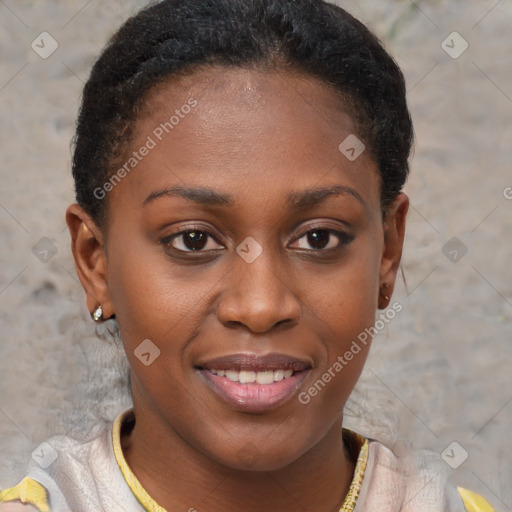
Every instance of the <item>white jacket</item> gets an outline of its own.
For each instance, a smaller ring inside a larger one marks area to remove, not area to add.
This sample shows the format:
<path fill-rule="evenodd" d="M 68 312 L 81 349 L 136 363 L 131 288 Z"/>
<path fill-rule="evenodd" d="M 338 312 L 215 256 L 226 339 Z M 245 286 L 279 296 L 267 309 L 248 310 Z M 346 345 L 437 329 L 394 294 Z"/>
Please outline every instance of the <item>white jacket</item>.
<path fill-rule="evenodd" d="M 64 436 L 54 436 L 34 451 L 27 477 L 17 486 L 0 492 L 0 512 L 124 512 L 166 512 L 145 491 L 127 466 L 120 448 L 120 429 L 124 418 L 132 411 L 126 411 L 113 423 L 98 427 L 84 440 L 80 441 Z M 379 442 L 365 439 L 358 436 L 363 442 L 353 484 L 359 471 L 361 482 L 357 484 L 357 498 L 355 506 L 345 504 L 340 510 L 358 512 L 490 512 L 494 510 L 483 498 L 463 489 L 457 489 L 449 485 L 433 459 L 412 454 L 401 457 L 396 456 L 391 450 Z"/>

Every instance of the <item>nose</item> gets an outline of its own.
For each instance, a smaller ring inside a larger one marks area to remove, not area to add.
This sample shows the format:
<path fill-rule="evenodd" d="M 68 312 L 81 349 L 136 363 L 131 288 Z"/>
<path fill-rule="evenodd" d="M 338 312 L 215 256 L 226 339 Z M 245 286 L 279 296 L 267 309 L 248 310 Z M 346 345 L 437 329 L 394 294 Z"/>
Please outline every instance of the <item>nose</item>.
<path fill-rule="evenodd" d="M 255 333 L 263 333 L 279 326 L 291 327 L 299 322 L 301 314 L 301 305 L 299 300 L 292 290 L 292 285 L 272 262 L 270 257 L 263 252 L 255 261 L 249 263 L 237 256 L 233 268 L 226 276 L 224 282 L 224 289 L 219 302 L 217 313 L 220 322 L 227 327 L 244 326 Z"/>

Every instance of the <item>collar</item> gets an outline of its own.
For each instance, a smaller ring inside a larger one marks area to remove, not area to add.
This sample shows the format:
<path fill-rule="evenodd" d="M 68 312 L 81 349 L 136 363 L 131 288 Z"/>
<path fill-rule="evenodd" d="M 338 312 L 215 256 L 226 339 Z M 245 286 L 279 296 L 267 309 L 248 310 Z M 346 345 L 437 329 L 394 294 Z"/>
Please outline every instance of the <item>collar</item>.
<path fill-rule="evenodd" d="M 114 453 L 119 467 L 127 484 L 134 495 L 140 503 L 146 512 L 168 512 L 164 508 L 159 505 L 147 492 L 131 470 L 126 461 L 122 450 L 121 441 L 121 436 L 122 430 L 129 429 L 134 420 L 133 409 L 129 409 L 118 416 L 113 425 L 112 432 L 112 440 Z M 356 465 L 353 478 L 350 485 L 349 490 L 339 512 L 353 512 L 359 494 L 366 468 L 368 457 L 368 440 L 359 434 L 348 429 L 343 429 L 343 436 L 345 443 L 349 445 L 349 450 L 354 453 L 358 453 Z"/>

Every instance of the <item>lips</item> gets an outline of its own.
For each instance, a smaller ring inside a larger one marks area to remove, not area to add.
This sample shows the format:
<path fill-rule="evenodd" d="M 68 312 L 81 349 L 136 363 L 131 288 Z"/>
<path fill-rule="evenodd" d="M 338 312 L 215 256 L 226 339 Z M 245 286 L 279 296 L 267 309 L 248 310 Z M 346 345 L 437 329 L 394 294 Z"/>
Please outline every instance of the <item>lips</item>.
<path fill-rule="evenodd" d="M 199 367 L 210 370 L 214 369 L 244 371 L 259 371 L 282 370 L 303 371 L 312 366 L 312 362 L 283 354 L 275 353 L 260 355 L 244 353 L 234 354 L 206 361 L 198 365 Z"/>
<path fill-rule="evenodd" d="M 278 407 L 293 397 L 312 367 L 312 361 L 296 358 L 288 355 L 275 353 L 261 355 L 243 353 L 217 358 L 203 362 L 196 367 L 211 390 L 222 400 L 237 410 L 248 412 L 260 412 Z"/>

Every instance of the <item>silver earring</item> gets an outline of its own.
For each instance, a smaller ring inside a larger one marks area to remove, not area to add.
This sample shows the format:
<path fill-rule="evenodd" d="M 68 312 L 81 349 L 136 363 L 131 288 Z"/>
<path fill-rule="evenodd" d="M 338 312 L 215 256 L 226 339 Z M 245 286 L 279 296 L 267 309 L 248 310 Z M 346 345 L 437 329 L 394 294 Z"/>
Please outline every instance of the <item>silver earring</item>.
<path fill-rule="evenodd" d="M 97 308 L 92 314 L 92 319 L 93 317 L 94 321 L 98 322 L 103 319 L 103 312 L 102 307 L 101 305 L 97 307 Z"/>

